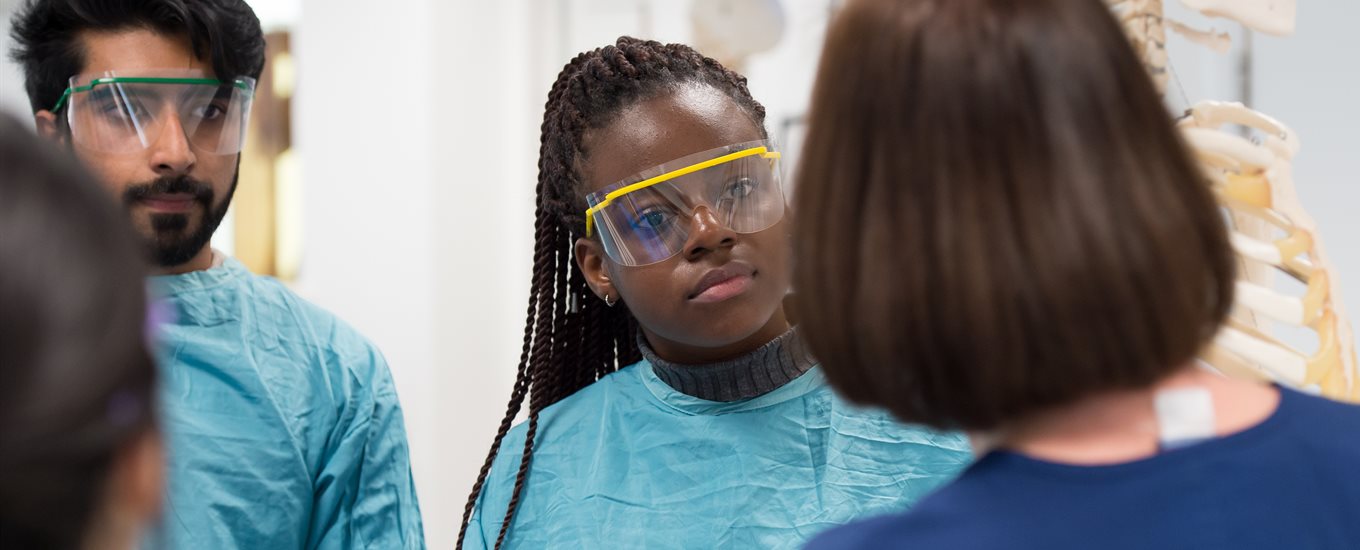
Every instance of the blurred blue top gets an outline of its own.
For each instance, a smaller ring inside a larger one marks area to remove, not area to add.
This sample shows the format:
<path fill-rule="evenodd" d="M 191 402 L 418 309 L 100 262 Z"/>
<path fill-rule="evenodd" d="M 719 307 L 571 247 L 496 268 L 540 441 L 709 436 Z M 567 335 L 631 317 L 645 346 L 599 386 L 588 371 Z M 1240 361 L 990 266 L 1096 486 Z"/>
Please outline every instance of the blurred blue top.
<path fill-rule="evenodd" d="M 808 548 L 818 550 L 905 548 L 1105 549 L 1109 550 L 1160 549 L 1319 549 L 1355 550 L 1360 544 L 1360 406 L 1338 403 L 1282 388 L 1279 409 L 1263 423 L 1241 432 L 1132 462 L 1103 466 L 1077 466 L 1038 460 L 1005 450 L 988 453 L 966 471 L 957 482 L 928 497 L 913 511 L 838 528 L 815 540 Z"/>

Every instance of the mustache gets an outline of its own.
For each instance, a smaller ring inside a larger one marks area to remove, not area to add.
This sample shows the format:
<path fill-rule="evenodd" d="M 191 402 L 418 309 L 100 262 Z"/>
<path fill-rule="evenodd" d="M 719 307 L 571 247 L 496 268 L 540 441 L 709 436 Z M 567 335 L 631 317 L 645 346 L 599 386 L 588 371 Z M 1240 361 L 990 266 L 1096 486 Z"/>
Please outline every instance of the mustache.
<path fill-rule="evenodd" d="M 206 183 L 188 176 L 180 176 L 176 177 L 164 177 L 145 183 L 132 185 L 126 188 L 123 193 L 123 200 L 127 205 L 154 195 L 167 194 L 188 194 L 193 196 L 197 202 L 201 202 L 210 205 L 214 194 L 210 185 Z"/>

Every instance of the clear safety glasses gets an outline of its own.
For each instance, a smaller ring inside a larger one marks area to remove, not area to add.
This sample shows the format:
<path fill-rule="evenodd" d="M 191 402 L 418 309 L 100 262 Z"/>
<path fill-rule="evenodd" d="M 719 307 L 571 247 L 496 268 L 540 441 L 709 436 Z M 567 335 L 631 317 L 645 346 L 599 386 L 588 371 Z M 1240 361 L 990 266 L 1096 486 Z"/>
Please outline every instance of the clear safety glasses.
<path fill-rule="evenodd" d="M 123 74 L 111 71 L 95 75 L 81 75 L 71 78 L 69 85 L 52 111 L 59 114 L 64 106 L 74 144 L 79 147 L 110 153 L 132 153 L 146 149 L 156 142 L 167 128 L 182 132 L 193 148 L 204 153 L 224 155 L 239 153 L 243 145 L 255 87 L 255 80 L 245 77 L 224 81 L 207 77 L 201 70 L 159 70 Z"/>
<path fill-rule="evenodd" d="M 676 255 L 684 248 L 696 217 L 705 209 L 720 223 L 737 233 L 750 234 L 770 228 L 784 217 L 785 203 L 778 164 L 779 154 L 767 140 L 737 144 L 695 154 L 663 164 L 606 187 L 587 196 L 586 227 L 587 238 L 597 232 L 608 256 L 617 263 L 629 266 L 643 266 L 663 261 Z"/>

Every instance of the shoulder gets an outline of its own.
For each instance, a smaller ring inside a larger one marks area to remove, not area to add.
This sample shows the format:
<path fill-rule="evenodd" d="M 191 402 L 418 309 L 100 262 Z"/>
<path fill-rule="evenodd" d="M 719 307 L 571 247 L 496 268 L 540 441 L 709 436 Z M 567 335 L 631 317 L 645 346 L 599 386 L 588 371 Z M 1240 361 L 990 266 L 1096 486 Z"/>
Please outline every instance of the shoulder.
<path fill-rule="evenodd" d="M 244 280 L 245 290 L 250 295 L 257 316 L 256 321 L 262 324 L 274 325 L 287 333 L 305 340 L 328 358 L 342 360 L 345 364 L 358 365 L 369 365 L 385 363 L 380 351 L 374 344 L 351 325 L 329 311 L 302 297 L 274 278 L 249 273 Z"/>
<path fill-rule="evenodd" d="M 557 455 L 580 457 L 578 453 L 556 447 L 566 444 L 588 446 L 593 444 L 593 434 L 588 427 L 599 423 L 585 422 L 590 419 L 598 420 L 610 414 L 610 409 L 616 407 L 618 398 L 629 399 L 638 396 L 640 388 L 632 387 L 639 384 L 637 370 L 638 364 L 634 364 L 606 376 L 542 410 L 539 414 L 534 444 L 534 456 Z M 514 425 L 502 440 L 485 483 L 482 500 L 489 502 L 508 499 L 522 459 L 529 423 L 527 419 Z M 552 429 L 556 426 L 574 426 L 574 430 Z M 504 510 L 504 502 L 499 505 Z"/>
<path fill-rule="evenodd" d="M 962 432 L 938 430 L 919 425 L 902 423 L 883 409 L 854 405 L 842 399 L 827 388 L 826 392 L 831 393 L 831 427 L 838 433 L 866 437 L 878 442 L 891 443 L 927 449 L 933 453 L 957 462 L 961 465 L 966 464 L 972 460 L 971 444 Z"/>
<path fill-rule="evenodd" d="M 1015 548 L 1017 540 L 1007 540 L 991 536 L 986 530 L 980 531 L 969 527 L 955 517 L 928 510 L 916 509 L 910 512 L 882 516 L 854 522 L 828 530 L 815 538 L 807 545 L 807 550 L 875 550 L 883 548 Z"/>
<path fill-rule="evenodd" d="M 544 430 L 547 426 L 575 424 L 587 419 L 598 419 L 608 414 L 609 409 L 617 406 L 616 399 L 637 397 L 638 391 L 633 387 L 639 385 L 637 370 L 639 364 L 634 364 L 612 373 L 545 408 L 539 413 L 535 447 L 541 448 L 553 445 L 557 437 L 558 430 Z M 523 449 L 529 422 L 525 420 L 514 425 L 503 439 L 495 462 L 499 466 L 503 461 L 517 465 Z M 575 431 L 572 436 L 575 441 L 580 439 L 580 431 Z M 515 471 L 508 473 L 513 478 Z"/>
<path fill-rule="evenodd" d="M 806 550 L 830 550 L 875 549 L 893 546 L 889 543 L 900 538 L 904 535 L 898 532 L 904 516 L 898 513 L 897 515 L 884 516 L 855 522 L 828 530 L 817 536 L 806 546 Z"/>
<path fill-rule="evenodd" d="M 1360 439 L 1350 436 L 1360 432 L 1360 405 L 1341 402 L 1281 387 L 1280 414 L 1284 415 L 1282 429 L 1301 450 L 1314 457 L 1341 456 L 1360 459 Z"/>
<path fill-rule="evenodd" d="M 1292 409 L 1294 417 L 1309 420 L 1320 418 L 1325 418 L 1329 420 L 1328 424 L 1340 427 L 1360 427 L 1360 404 L 1343 402 L 1305 393 L 1291 388 L 1280 387 L 1282 403 L 1287 403 Z"/>
<path fill-rule="evenodd" d="M 612 373 L 541 411 L 538 416 L 538 427 L 534 437 L 531 467 L 535 472 L 553 472 L 524 485 L 515 522 L 520 524 L 533 518 L 533 508 L 544 504 L 542 499 L 560 497 L 562 489 L 561 482 L 584 464 L 592 463 L 592 455 L 584 449 L 595 447 L 600 438 L 598 430 L 599 419 L 609 416 L 618 399 L 638 394 L 636 364 Z M 468 547 L 490 546 L 500 529 L 523 461 L 529 421 L 525 420 L 513 426 L 502 439 L 477 499 L 468 533 Z"/>
<path fill-rule="evenodd" d="M 374 405 L 396 407 L 396 388 L 386 358 L 376 345 L 351 325 L 329 311 L 302 297 L 274 278 L 247 273 L 242 280 L 240 290 L 243 295 L 242 322 L 248 325 L 246 335 L 255 355 L 270 357 L 271 372 L 289 372 L 304 379 L 297 382 L 313 385 L 320 391 L 328 393 L 335 402 L 357 410 Z"/>
<path fill-rule="evenodd" d="M 994 521 L 979 520 L 985 517 L 994 517 L 988 490 L 979 491 L 978 485 L 966 475 L 955 482 L 928 496 L 907 512 L 876 517 L 851 523 L 828 531 L 818 537 L 807 547 L 811 550 L 900 548 L 1017 548 L 1025 546 L 1013 537 L 1024 531 L 1008 520 Z"/>
<path fill-rule="evenodd" d="M 243 280 L 244 290 L 250 295 L 256 307 L 281 314 L 281 318 L 300 324 L 308 325 L 318 330 L 318 336 L 353 337 L 363 340 L 354 329 L 331 312 L 304 298 L 275 278 L 250 273 Z"/>

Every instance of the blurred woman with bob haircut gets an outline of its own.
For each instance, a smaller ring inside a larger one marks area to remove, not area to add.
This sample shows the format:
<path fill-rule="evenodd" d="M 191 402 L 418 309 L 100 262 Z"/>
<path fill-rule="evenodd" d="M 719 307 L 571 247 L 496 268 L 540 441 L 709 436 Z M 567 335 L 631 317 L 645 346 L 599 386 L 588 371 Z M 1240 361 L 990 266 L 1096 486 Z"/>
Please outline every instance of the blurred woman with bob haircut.
<path fill-rule="evenodd" d="M 1107 6 L 1095 0 L 850 0 L 828 31 L 797 180 L 794 281 L 807 340 L 834 387 L 851 401 L 885 407 L 902 421 L 970 432 L 980 457 L 958 481 L 927 498 L 909 513 L 839 528 L 814 541 L 811 548 L 1360 548 L 1360 437 L 1360 409 L 1272 385 L 1229 379 L 1198 366 L 1194 357 L 1216 332 L 1233 304 L 1234 261 L 1220 210 L 1153 85 Z"/>

